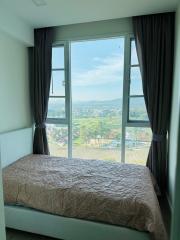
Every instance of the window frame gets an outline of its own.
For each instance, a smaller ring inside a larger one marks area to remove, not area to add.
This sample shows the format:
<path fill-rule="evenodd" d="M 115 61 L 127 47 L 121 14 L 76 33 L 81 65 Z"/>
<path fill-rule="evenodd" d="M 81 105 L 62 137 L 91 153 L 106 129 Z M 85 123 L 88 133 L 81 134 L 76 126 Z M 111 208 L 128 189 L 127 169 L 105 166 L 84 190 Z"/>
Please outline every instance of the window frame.
<path fill-rule="evenodd" d="M 121 152 L 121 162 L 125 163 L 126 162 L 125 158 L 126 144 L 126 128 L 129 127 L 148 128 L 151 126 L 150 125 L 149 121 L 137 120 L 130 120 L 129 117 L 130 110 L 129 106 L 130 102 L 130 91 L 131 71 L 131 66 L 136 67 L 140 65 L 138 64 L 131 65 L 131 43 L 133 39 L 134 41 L 134 37 L 132 34 L 125 36 L 124 63 L 124 70 L 123 89 L 123 97 L 122 116 L 122 127 Z M 136 95 L 134 96 L 144 97 L 144 95 Z"/>
<path fill-rule="evenodd" d="M 131 95 L 130 93 L 131 77 L 131 69 L 134 67 L 140 67 L 140 65 L 138 64 L 131 64 L 131 56 L 132 52 L 131 49 L 131 45 L 132 41 L 134 41 L 135 40 L 133 36 L 130 36 L 129 42 L 129 46 L 130 48 L 128 62 L 129 62 L 128 65 L 128 80 L 127 78 L 128 85 L 128 106 L 126 107 L 128 107 L 127 111 L 128 109 L 127 120 L 127 124 L 128 126 L 145 127 L 149 127 L 150 125 L 149 126 L 149 121 L 143 120 L 131 120 L 129 116 L 130 116 L 130 99 L 133 98 L 141 98 L 143 97 L 144 99 L 144 94 L 137 95 L 139 94 Z"/>
<path fill-rule="evenodd" d="M 47 121 L 46 119 L 47 124 L 64 124 L 64 125 L 68 124 L 68 114 L 69 110 L 68 98 L 69 92 L 68 75 L 68 69 L 69 67 L 67 61 L 67 44 L 64 40 L 63 43 L 61 40 L 61 42 L 53 44 L 52 48 L 64 47 L 64 68 L 53 68 L 52 66 L 51 72 L 51 76 L 53 71 L 64 71 L 65 89 L 65 96 L 50 96 L 49 94 L 49 98 L 54 98 L 65 99 L 65 118 L 51 118 L 47 117 Z"/>
<path fill-rule="evenodd" d="M 64 71 L 65 83 L 65 96 L 63 97 L 58 97 L 60 98 L 64 98 L 65 100 L 65 118 L 47 118 L 46 122 L 47 124 L 51 124 L 67 126 L 68 128 L 68 158 L 71 158 L 72 156 L 72 133 L 71 114 L 71 86 L 70 67 L 70 47 L 69 41 L 60 41 L 53 43 L 53 44 L 52 48 L 57 47 L 63 46 L 64 48 L 64 68 L 61 69 Z M 52 67 L 52 71 L 54 70 Z"/>
<path fill-rule="evenodd" d="M 123 84 L 123 88 L 122 111 L 122 135 L 120 153 L 121 159 L 120 157 L 121 162 L 125 163 L 125 153 L 126 149 L 125 145 L 126 139 L 126 127 L 136 127 L 149 128 L 150 126 L 149 121 L 133 120 L 129 120 L 129 113 L 130 91 L 130 77 L 131 67 L 138 66 L 139 68 L 139 64 L 131 65 L 131 41 L 134 40 L 134 36 L 131 34 L 118 34 L 114 36 L 109 35 L 102 37 L 103 36 L 98 36 L 94 38 L 79 39 L 71 40 L 59 41 L 54 43 L 52 47 L 64 46 L 64 62 L 65 84 L 65 118 L 47 118 L 46 124 L 67 125 L 68 127 L 68 158 L 72 158 L 72 105 L 71 82 L 71 42 L 82 41 L 105 39 L 116 37 L 124 37 L 124 63 Z M 143 98 L 145 95 L 136 95 Z"/>

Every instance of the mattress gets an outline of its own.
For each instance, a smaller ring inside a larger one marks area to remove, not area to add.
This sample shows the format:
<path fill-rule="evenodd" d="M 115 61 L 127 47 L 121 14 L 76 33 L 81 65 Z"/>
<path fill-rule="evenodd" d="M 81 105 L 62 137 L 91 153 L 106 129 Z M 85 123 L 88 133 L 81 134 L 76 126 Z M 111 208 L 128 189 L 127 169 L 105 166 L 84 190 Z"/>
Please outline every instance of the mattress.
<path fill-rule="evenodd" d="M 162 219 L 158 202 L 152 182 L 151 175 L 148 168 L 139 165 L 115 163 L 98 160 L 92 160 L 72 159 L 60 158 L 44 155 L 28 155 L 3 169 L 3 182 L 5 203 L 8 204 L 20 205 L 32 208 L 46 212 L 63 216 L 107 223 L 132 228 L 141 231 L 149 231 L 153 240 L 167 240 L 166 233 Z"/>

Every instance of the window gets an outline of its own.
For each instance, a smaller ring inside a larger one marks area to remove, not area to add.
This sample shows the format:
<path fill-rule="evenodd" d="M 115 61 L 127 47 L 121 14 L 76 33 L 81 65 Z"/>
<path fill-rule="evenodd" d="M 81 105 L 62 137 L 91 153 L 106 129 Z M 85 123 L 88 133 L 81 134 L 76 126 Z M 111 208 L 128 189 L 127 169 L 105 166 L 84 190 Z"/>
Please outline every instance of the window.
<path fill-rule="evenodd" d="M 151 137 L 152 135 L 151 131 L 149 127 L 149 121 L 146 109 L 143 92 L 142 85 L 142 81 L 135 43 L 135 39 L 129 38 L 127 40 L 127 47 L 125 56 L 126 60 L 125 71 L 124 90 L 123 101 L 123 109 L 122 132 L 122 159 L 127 163 L 135 163 L 145 165 L 147 158 L 151 141 Z"/>
<path fill-rule="evenodd" d="M 126 148 L 125 155 L 125 162 L 128 163 L 132 163 L 137 164 L 146 165 L 146 161 L 148 156 L 149 149 L 151 141 L 151 131 L 149 128 L 135 127 L 126 127 L 125 147 Z"/>
<path fill-rule="evenodd" d="M 71 78 L 72 100 L 72 156 L 88 159 L 99 159 L 117 161 L 121 161 L 121 128 L 123 79 L 124 53 L 124 38 L 112 38 L 108 39 L 76 42 L 71 42 Z"/>
<path fill-rule="evenodd" d="M 130 36 L 122 37 L 92 40 L 77 42 L 66 42 L 53 46 L 52 57 L 52 74 L 48 109 L 47 128 L 47 132 L 50 149 L 50 153 L 55 156 L 72 157 L 88 159 L 99 159 L 139 164 L 145 165 L 151 140 L 151 132 L 145 105 L 140 70 L 134 41 Z"/>
<path fill-rule="evenodd" d="M 47 123 L 47 133 L 50 151 L 51 155 L 57 156 L 68 157 L 69 137 L 69 128 L 70 124 L 69 115 L 69 110 L 70 106 L 68 101 L 69 91 L 69 85 L 67 80 L 68 78 L 68 64 L 66 61 L 66 55 L 68 51 L 67 45 L 64 43 L 52 47 L 52 69 L 51 80 L 49 100 L 48 106 Z"/>
<path fill-rule="evenodd" d="M 48 115 L 48 119 L 66 119 L 66 115 L 65 92 L 65 84 L 66 86 L 65 78 L 65 74 L 64 55 L 64 45 L 60 45 L 60 46 L 53 47 L 52 52 L 52 71 L 51 78 L 50 93 L 49 98 Z"/>
<path fill-rule="evenodd" d="M 136 122 L 142 121 L 147 122 L 148 120 L 148 118 L 145 104 L 143 92 L 142 87 L 142 81 L 139 64 L 138 61 L 136 49 L 135 44 L 135 42 L 132 38 L 131 40 L 131 54 L 129 72 L 130 77 L 129 82 L 129 89 L 128 104 L 129 108 L 128 115 L 128 121 L 138 121 Z"/>
<path fill-rule="evenodd" d="M 49 146 L 51 155 L 56 156 L 68 157 L 68 127 L 67 125 L 55 124 L 47 124 L 47 133 Z"/>

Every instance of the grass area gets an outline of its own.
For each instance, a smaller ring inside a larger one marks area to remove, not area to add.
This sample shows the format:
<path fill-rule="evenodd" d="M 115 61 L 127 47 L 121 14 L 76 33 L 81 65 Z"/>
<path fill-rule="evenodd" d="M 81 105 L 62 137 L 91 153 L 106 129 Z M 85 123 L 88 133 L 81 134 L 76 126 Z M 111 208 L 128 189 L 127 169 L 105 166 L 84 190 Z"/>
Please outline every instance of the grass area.
<path fill-rule="evenodd" d="M 73 157 L 75 158 L 92 159 L 109 160 L 118 162 L 120 161 L 121 153 L 119 149 L 106 149 L 90 147 L 78 146 L 77 146 L 73 148 Z M 125 159 L 126 163 L 131 163 L 136 164 L 145 165 L 148 153 L 149 148 L 147 147 L 143 147 L 139 149 L 136 148 L 126 149 Z M 58 144 L 50 142 L 49 144 L 51 155 L 63 157 L 68 157 L 67 155 L 68 151 L 67 147 L 60 147 Z"/>

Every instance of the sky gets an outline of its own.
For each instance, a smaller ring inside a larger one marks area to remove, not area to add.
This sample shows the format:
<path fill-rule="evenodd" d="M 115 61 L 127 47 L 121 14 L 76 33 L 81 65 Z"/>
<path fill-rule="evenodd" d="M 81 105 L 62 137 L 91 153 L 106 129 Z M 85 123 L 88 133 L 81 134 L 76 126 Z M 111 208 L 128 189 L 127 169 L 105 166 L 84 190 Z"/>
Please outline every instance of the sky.
<path fill-rule="evenodd" d="M 77 101 L 107 100 L 114 99 L 122 97 L 123 85 L 123 76 L 124 54 L 124 38 L 113 38 L 115 39 L 97 40 L 93 41 L 75 42 L 71 44 L 71 73 L 72 95 L 72 100 Z"/>
<path fill-rule="evenodd" d="M 113 99 L 122 98 L 123 90 L 123 82 L 124 60 L 124 38 L 114 38 L 110 39 L 98 40 L 91 41 L 71 42 L 71 79 L 72 97 L 72 101 L 85 101 L 100 100 L 100 101 Z M 53 72 L 53 81 L 54 85 L 53 90 L 51 85 L 51 95 L 64 95 L 64 89 L 63 85 L 64 77 L 64 72 Z M 133 72 L 131 80 L 131 94 L 141 94 L 141 84 L 139 68 L 133 68 Z M 63 48 L 54 48 L 53 51 L 53 56 L 52 60 L 53 68 L 64 68 L 64 61 L 63 57 L 58 57 L 63 55 Z M 137 58 L 134 46 L 133 47 L 132 60 L 133 64 L 137 62 Z"/>

